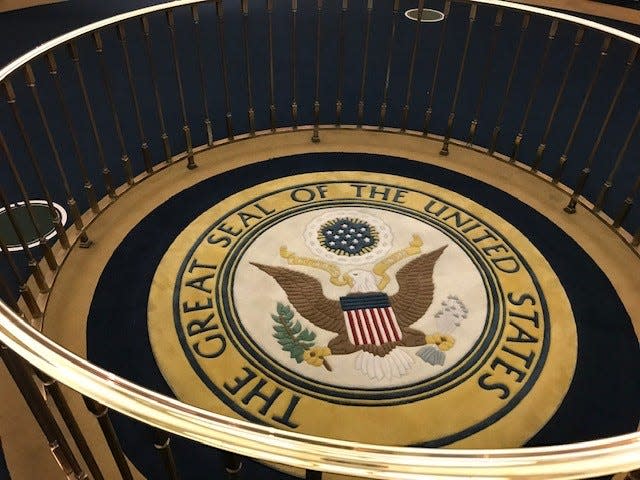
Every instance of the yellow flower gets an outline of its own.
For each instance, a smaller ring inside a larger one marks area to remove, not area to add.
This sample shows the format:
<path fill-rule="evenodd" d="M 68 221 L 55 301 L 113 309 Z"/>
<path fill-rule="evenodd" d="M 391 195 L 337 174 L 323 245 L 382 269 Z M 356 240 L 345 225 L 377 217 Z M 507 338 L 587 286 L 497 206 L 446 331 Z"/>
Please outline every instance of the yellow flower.
<path fill-rule="evenodd" d="M 451 335 L 438 333 L 433 333 L 435 334 L 426 335 L 425 340 L 427 344 L 435 344 L 442 351 L 446 351 L 452 348 L 455 343 L 455 339 Z"/>
<path fill-rule="evenodd" d="M 323 365 L 324 359 L 326 356 L 331 355 L 331 350 L 327 347 L 313 347 L 303 353 L 303 360 L 311 365 L 319 367 Z"/>

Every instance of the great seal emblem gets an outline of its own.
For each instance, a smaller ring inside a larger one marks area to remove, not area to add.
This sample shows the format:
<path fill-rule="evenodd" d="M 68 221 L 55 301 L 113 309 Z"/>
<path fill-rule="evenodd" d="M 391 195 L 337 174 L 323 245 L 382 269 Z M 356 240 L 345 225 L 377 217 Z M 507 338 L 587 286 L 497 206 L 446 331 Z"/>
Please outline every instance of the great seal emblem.
<path fill-rule="evenodd" d="M 570 383 L 576 359 L 577 341 L 570 305 L 552 268 L 524 236 L 498 216 L 470 200 L 436 186 L 406 178 L 360 172 L 337 172 L 299 175 L 258 185 L 222 201 L 201 215 L 176 238 L 157 269 L 149 297 L 149 333 L 157 363 L 178 398 L 210 410 L 305 433 L 345 439 L 407 445 L 518 446 L 532 436 L 556 410 Z"/>

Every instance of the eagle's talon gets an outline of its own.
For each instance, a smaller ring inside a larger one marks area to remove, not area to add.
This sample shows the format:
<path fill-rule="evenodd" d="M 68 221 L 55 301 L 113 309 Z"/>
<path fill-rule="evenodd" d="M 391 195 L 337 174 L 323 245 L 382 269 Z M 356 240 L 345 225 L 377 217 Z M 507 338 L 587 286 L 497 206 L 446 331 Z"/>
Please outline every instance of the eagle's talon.
<path fill-rule="evenodd" d="M 455 339 L 451 335 L 438 333 L 427 335 L 425 337 L 425 342 L 428 344 L 435 344 L 441 351 L 445 351 L 449 350 L 453 347 L 455 343 Z"/>
<path fill-rule="evenodd" d="M 313 347 L 303 352 L 303 358 L 305 362 L 313 366 L 319 367 L 324 365 L 328 370 L 331 370 L 326 362 L 325 357 L 331 355 L 331 350 L 327 347 Z"/>

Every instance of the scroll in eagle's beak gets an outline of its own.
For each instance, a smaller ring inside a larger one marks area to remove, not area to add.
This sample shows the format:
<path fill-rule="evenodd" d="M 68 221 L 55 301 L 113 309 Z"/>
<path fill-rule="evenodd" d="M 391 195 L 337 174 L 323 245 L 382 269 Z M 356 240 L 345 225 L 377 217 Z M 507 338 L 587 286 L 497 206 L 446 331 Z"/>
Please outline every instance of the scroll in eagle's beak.
<path fill-rule="evenodd" d="M 353 287 L 354 283 L 352 276 L 347 273 L 344 273 L 343 276 L 344 281 L 351 287 Z"/>

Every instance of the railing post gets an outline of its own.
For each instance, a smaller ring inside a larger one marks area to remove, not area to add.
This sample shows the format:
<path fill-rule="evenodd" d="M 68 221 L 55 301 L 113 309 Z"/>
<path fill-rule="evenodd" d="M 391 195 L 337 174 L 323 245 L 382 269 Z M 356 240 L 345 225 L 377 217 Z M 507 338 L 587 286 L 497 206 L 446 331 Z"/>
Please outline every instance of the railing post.
<path fill-rule="evenodd" d="M 565 212 L 571 214 L 575 213 L 578 200 L 586 184 L 590 174 L 593 161 L 601 143 L 604 135 L 608 127 L 613 114 L 628 78 L 640 47 L 635 44 L 632 48 L 626 63 L 624 72 L 601 127 L 598 135 L 583 169 L 575 187 L 568 205 L 564 209 Z"/>
<path fill-rule="evenodd" d="M 297 84 L 297 20 L 298 0 L 291 0 L 291 63 L 290 67 L 291 71 L 291 96 L 292 94 L 291 106 L 292 126 L 294 130 L 297 128 L 298 122 Z"/>
<path fill-rule="evenodd" d="M 275 81 L 274 77 L 275 73 L 274 58 L 273 31 L 273 8 L 274 0 L 267 0 L 268 37 L 269 59 L 269 99 L 270 103 L 269 108 L 269 115 L 270 127 L 273 132 L 275 132 L 277 123 L 276 118 L 275 91 Z"/>
<path fill-rule="evenodd" d="M 171 443 L 171 439 L 168 433 L 160 429 L 152 428 L 154 441 L 154 448 L 159 452 L 166 473 L 170 480 L 179 480 L 179 477 L 170 443 Z"/>
<path fill-rule="evenodd" d="M 37 320 L 42 318 L 42 311 L 39 306 L 31 289 L 21 273 L 2 238 L 0 236 L 0 250 L 3 254 L 16 281 L 19 286 L 19 292 L 27 307 L 33 319 Z M 9 291 L 5 285 L 5 289 L 9 292 Z"/>
<path fill-rule="evenodd" d="M 448 119 L 446 130 L 440 155 L 445 156 L 449 155 L 449 145 L 455 119 L 455 113 L 460 90 L 462 83 L 463 76 L 468 50 L 471 40 L 472 32 L 476 17 L 477 11 L 477 5 L 471 3 L 469 17 L 469 21 L 465 43 L 457 78 L 456 85 L 452 105 Z"/>
<path fill-rule="evenodd" d="M 342 0 L 340 12 L 339 23 L 338 59 L 337 85 L 336 100 L 336 120 L 335 125 L 338 126 L 341 124 L 341 117 L 343 106 L 342 98 L 343 96 L 344 71 L 345 53 L 345 33 L 344 28 L 345 18 L 348 7 L 348 0 Z"/>
<path fill-rule="evenodd" d="M 418 7 L 416 27 L 414 35 L 414 40 L 412 50 L 407 78 L 407 82 L 405 102 L 402 110 L 401 125 L 401 131 L 405 133 L 407 126 L 408 120 L 409 106 L 411 97 L 412 89 L 416 58 L 420 43 L 420 36 L 422 28 L 422 19 L 424 8 L 424 0 L 418 0 Z"/>
<path fill-rule="evenodd" d="M 117 198 L 113 185 L 111 171 L 107 165 L 103 146 L 96 122 L 93 110 L 86 86 L 82 69 L 80 65 L 79 52 L 75 41 L 72 41 L 67 44 L 69 55 L 75 67 L 76 73 L 82 94 L 85 106 L 89 119 L 98 152 L 98 156 L 102 169 L 103 180 L 107 193 L 112 200 Z"/>
<path fill-rule="evenodd" d="M 119 41 L 121 45 L 123 56 L 131 97 L 133 103 L 136 121 L 141 143 L 141 150 L 146 172 L 149 174 L 153 174 L 153 162 L 144 129 L 140 107 L 129 55 L 127 41 L 126 30 L 124 24 L 118 24 L 116 28 Z"/>
<path fill-rule="evenodd" d="M 387 58 L 387 62 L 384 85 L 382 100 L 380 110 L 379 129 L 381 130 L 384 128 L 388 105 L 388 95 L 389 91 L 391 70 L 393 57 L 393 49 L 395 42 L 398 21 L 399 7 L 399 0 L 394 0 L 393 7 L 391 31 L 388 44 Z"/>
<path fill-rule="evenodd" d="M 248 104 L 248 115 L 250 135 L 255 136 L 255 112 L 253 104 L 252 81 L 249 39 L 249 27 L 248 23 L 249 19 L 249 4 L 248 0 L 241 0 L 242 20 L 242 27 L 246 74 L 247 74 L 246 81 Z"/>
<path fill-rule="evenodd" d="M 5 156 L 15 181 L 22 196 L 28 215 L 38 237 L 39 246 L 43 249 L 43 253 L 49 267 L 53 271 L 57 270 L 58 266 L 57 262 L 49 245 L 35 217 L 29 196 L 27 192 L 24 184 L 18 171 L 12 155 L 9 149 L 3 134 L 0 131 L 0 146 Z"/>
<path fill-rule="evenodd" d="M 68 429 L 74 441 L 94 480 L 104 480 L 102 473 L 80 428 L 67 402 L 57 381 L 35 368 L 34 371 L 44 385 L 47 392 L 53 400 L 60 415 Z"/>
<path fill-rule="evenodd" d="M 572 146 L 584 113 L 589 102 L 603 66 L 604 61 L 608 54 L 608 50 L 611 44 L 612 38 L 609 34 L 604 39 L 601 48 L 600 53 L 593 76 L 585 94 L 580 108 L 573 125 L 571 132 L 564 150 L 552 175 L 552 179 L 553 183 L 558 183 L 566 167 L 569 152 Z"/>
<path fill-rule="evenodd" d="M 36 173 L 37 178 L 49 208 L 52 223 L 56 231 L 60 243 L 64 249 L 69 249 L 70 245 L 67 234 L 58 212 L 55 207 L 49 190 L 47 186 L 37 157 L 32 146 L 30 137 L 27 132 L 23 121 L 18 109 L 15 92 L 11 83 L 9 80 L 4 80 L 3 85 L 7 98 L 7 102 L 10 106 L 15 121 L 17 125 L 26 148 L 30 162 Z"/>
<path fill-rule="evenodd" d="M 320 59 L 321 49 L 321 18 L 324 0 L 316 0 L 317 9 L 316 10 L 316 46 L 315 57 L 316 61 L 315 76 L 315 94 L 313 107 L 314 119 L 314 126 L 312 138 L 312 143 L 319 143 L 320 141 L 319 133 L 320 111 L 320 102 L 319 98 L 320 92 L 320 67 L 321 63 Z"/>
<path fill-rule="evenodd" d="M 496 14 L 490 41 L 484 66 L 484 70 L 480 86 L 479 93 L 476 105 L 474 116 L 469 128 L 469 134 L 467 144 L 472 145 L 476 134 L 479 122 L 479 118 L 484 98 L 493 63 L 499 33 L 501 29 L 504 13 L 503 9 L 499 8 Z"/>
<path fill-rule="evenodd" d="M 178 88 L 179 98 L 183 122 L 183 131 L 185 139 L 187 158 L 187 169 L 193 169 L 197 168 L 194 158 L 190 128 L 188 123 L 181 71 L 179 61 L 175 30 L 175 21 L 172 8 L 165 11 L 171 42 L 171 50 L 174 63 L 174 68 L 176 80 Z"/>
<path fill-rule="evenodd" d="M 225 466 L 225 469 L 230 479 L 235 479 L 239 478 L 239 475 L 242 468 L 242 461 L 240 456 L 232 452 L 222 451 L 223 458 L 223 462 Z"/>
<path fill-rule="evenodd" d="M 519 60 L 526 36 L 530 20 L 530 15 L 525 13 L 521 26 L 521 32 L 506 86 L 500 108 L 492 135 L 491 142 L 488 152 L 492 156 L 495 152 L 499 136 L 502 126 L 502 121 L 511 89 L 513 80 L 518 66 Z"/>
<path fill-rule="evenodd" d="M 224 24 L 224 11 L 223 0 L 215 0 L 215 4 L 217 20 L 217 25 L 218 41 L 220 52 L 220 58 L 223 80 L 226 112 L 225 119 L 228 140 L 233 141 L 234 137 L 232 121 L 232 112 L 229 88 L 229 84 L 226 53 L 225 47 Z"/>
<path fill-rule="evenodd" d="M 195 39 L 196 55 L 198 62 L 198 66 L 200 85 L 201 94 L 203 102 L 205 128 L 207 135 L 207 144 L 211 147 L 214 141 L 212 123 L 210 119 L 208 104 L 208 99 L 204 66 L 202 59 L 200 19 L 197 5 L 191 5 L 191 12 Z"/>
<path fill-rule="evenodd" d="M 92 399 L 83 395 L 83 399 L 87 408 L 97 419 L 106 441 L 115 461 L 117 467 L 123 479 L 124 480 L 133 480 L 133 477 L 119 441 L 108 414 L 108 408 Z"/>
<path fill-rule="evenodd" d="M 633 205 L 635 197 L 637 193 L 640 189 L 640 174 L 636 179 L 632 188 L 619 209 L 615 217 L 613 225 L 614 228 L 619 228 L 625 220 Z"/>
<path fill-rule="evenodd" d="M 542 161 L 547 141 L 549 135 L 562 98 L 567 85 L 569 77 L 572 71 L 575 60 L 583 39 L 585 31 L 583 27 L 580 27 L 577 32 L 574 41 L 574 46 L 569 61 L 566 66 L 564 75 L 559 88 L 544 132 L 540 143 L 536 151 L 536 156 L 531 168 L 533 172 L 537 171 Z"/>
<path fill-rule="evenodd" d="M 366 75 L 367 71 L 369 44 L 372 18 L 373 4 L 373 0 L 367 0 L 367 14 L 363 52 L 363 62 L 361 76 L 359 99 L 357 109 L 357 126 L 361 129 L 364 118 L 364 109 L 365 101 L 364 97 L 365 93 Z"/>
<path fill-rule="evenodd" d="M 451 0 L 446 0 L 444 6 L 443 13 L 444 17 L 442 21 L 438 51 L 436 57 L 432 81 L 431 87 L 427 94 L 428 100 L 424 118 L 423 131 L 423 136 L 427 136 L 429 132 L 433 110 L 433 100 L 435 96 L 435 91 L 437 84 L 441 59 L 444 48 L 446 34 L 451 6 Z"/>
<path fill-rule="evenodd" d="M 129 186 L 134 186 L 134 177 L 130 159 L 127 150 L 118 114 L 113 95 L 109 73 L 104 57 L 103 43 L 100 32 L 93 32 L 92 36 L 99 63 L 104 89 L 106 94 L 121 152 L 121 160 L 127 182 Z"/>
<path fill-rule="evenodd" d="M 63 184 L 67 199 L 67 203 L 72 215 L 76 229 L 79 233 L 82 248 L 87 248 L 91 246 L 93 242 L 89 240 L 88 236 L 84 230 L 84 226 L 78 206 L 71 192 L 70 186 L 59 155 L 52 133 L 37 90 L 35 76 L 31 64 L 24 64 L 24 72 L 27 85 L 31 91 L 35 103 L 51 149 L 57 169 Z"/>
<path fill-rule="evenodd" d="M 147 16 L 142 16 L 140 19 L 144 37 L 145 50 L 148 61 L 155 101 L 156 108 L 161 130 L 161 136 L 166 164 L 172 162 L 172 157 L 171 148 L 167 132 L 157 80 L 157 76 L 153 54 L 150 29 L 150 27 Z"/>
<path fill-rule="evenodd" d="M 88 479 L 87 475 L 81 468 L 66 440 L 34 381 L 32 374 L 22 359 L 4 345 L 0 343 L 0 356 L 17 386 L 40 428 L 46 437 L 52 455 L 66 476 L 77 480 Z"/>

